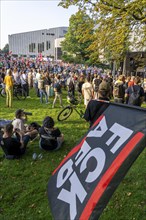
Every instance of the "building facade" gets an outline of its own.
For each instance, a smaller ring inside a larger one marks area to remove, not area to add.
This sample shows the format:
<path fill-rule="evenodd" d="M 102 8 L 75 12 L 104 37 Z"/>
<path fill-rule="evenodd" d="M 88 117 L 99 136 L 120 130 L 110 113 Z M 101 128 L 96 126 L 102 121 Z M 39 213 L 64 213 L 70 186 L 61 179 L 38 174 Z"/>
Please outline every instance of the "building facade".
<path fill-rule="evenodd" d="M 8 40 L 9 38 L 9 51 L 11 51 L 12 55 L 23 56 L 31 57 L 35 57 L 39 55 L 41 53 L 43 57 L 52 57 L 57 59 L 59 55 L 57 53 L 58 50 L 60 54 L 60 49 L 55 49 L 55 45 L 58 38 L 59 43 L 60 41 L 59 39 L 65 37 L 63 36 L 67 33 L 68 27 L 56 27 L 58 28 L 53 28 L 40 30 L 28 32 L 21 33 L 9 35 Z"/>

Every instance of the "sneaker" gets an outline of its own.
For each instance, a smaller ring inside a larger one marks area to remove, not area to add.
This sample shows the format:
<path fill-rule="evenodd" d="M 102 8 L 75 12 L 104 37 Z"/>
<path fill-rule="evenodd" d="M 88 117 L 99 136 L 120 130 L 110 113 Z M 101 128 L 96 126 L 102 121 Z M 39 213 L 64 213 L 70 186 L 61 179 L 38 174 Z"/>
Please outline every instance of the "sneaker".
<path fill-rule="evenodd" d="M 38 159 L 37 158 L 37 154 L 35 153 L 33 153 L 32 158 L 34 160 Z"/>
<path fill-rule="evenodd" d="M 38 156 L 38 159 L 42 159 L 43 157 L 42 153 L 41 155 L 40 153 Z"/>

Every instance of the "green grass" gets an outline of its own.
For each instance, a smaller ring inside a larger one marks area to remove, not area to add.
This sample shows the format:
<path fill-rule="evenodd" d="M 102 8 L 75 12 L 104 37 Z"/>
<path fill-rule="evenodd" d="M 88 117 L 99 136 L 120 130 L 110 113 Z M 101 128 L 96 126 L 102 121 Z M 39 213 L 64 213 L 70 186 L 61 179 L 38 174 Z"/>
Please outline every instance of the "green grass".
<path fill-rule="evenodd" d="M 25 109 L 25 111 L 32 112 L 33 116 L 28 116 L 28 122 L 36 121 L 41 124 L 44 117 L 48 115 L 52 116 L 54 119 L 56 124 L 65 135 L 65 141 L 63 146 L 58 152 L 45 152 L 40 150 L 38 146 L 38 139 L 28 145 L 28 149 L 26 154 L 21 160 L 7 160 L 2 158 L 3 153 L 1 149 L 0 150 L 0 220 L 11 220 L 15 219 L 22 220 L 52 220 L 51 212 L 48 204 L 47 191 L 47 187 L 48 181 L 54 169 L 59 165 L 62 160 L 75 145 L 88 129 L 88 124 L 84 120 L 80 119 L 78 114 L 74 112 L 69 119 L 61 123 L 57 121 L 57 115 L 61 109 L 59 107 L 59 102 L 54 110 L 51 108 L 52 104 L 40 104 L 39 98 L 36 98 L 33 91 L 31 91 L 31 98 L 24 101 L 18 101 L 15 99 L 13 104 L 13 108 L 10 109 L 5 107 L 5 100 L 0 97 L 0 118 L 13 119 L 15 110 L 19 108 Z M 143 152 L 135 162 L 115 192 L 100 218 L 102 220 L 146 220 L 146 189 L 145 182 L 146 170 L 145 161 L 146 151 Z M 42 153 L 43 157 L 41 160 L 37 159 L 36 161 L 32 160 L 32 155 L 35 151 L 38 154 Z M 84 107 L 83 104 L 80 106 L 83 111 Z M 66 101 L 64 91 L 64 104 Z M 49 99 L 52 103 L 53 98 Z M 66 220 L 65 218 L 60 220 Z"/>

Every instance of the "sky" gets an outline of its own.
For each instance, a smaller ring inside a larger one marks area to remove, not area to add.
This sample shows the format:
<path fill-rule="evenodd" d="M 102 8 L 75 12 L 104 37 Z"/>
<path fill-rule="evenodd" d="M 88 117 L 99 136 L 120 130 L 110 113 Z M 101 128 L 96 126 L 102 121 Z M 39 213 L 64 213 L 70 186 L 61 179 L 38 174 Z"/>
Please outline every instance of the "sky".
<path fill-rule="evenodd" d="M 46 1 L 40 0 L 0 0 L 0 49 L 4 49 L 3 48 L 8 42 L 8 35 L 25 32 L 37 30 L 53 28 L 54 27 L 69 26 L 69 19 L 71 15 L 76 13 L 77 11 L 77 7 L 73 6 L 72 6 L 67 9 L 62 8 L 61 6 L 57 6 L 60 1 L 58 0 L 44 0 Z"/>

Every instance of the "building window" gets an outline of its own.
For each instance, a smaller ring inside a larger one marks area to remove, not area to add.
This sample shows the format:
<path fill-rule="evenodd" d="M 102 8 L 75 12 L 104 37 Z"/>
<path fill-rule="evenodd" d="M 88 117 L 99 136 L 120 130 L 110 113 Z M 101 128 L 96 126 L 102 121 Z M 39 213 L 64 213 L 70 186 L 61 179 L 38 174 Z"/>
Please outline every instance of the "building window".
<path fill-rule="evenodd" d="M 42 51 L 44 51 L 44 43 L 43 41 L 41 45 L 42 47 Z"/>
<path fill-rule="evenodd" d="M 44 33 L 41 34 L 44 35 Z"/>
<path fill-rule="evenodd" d="M 38 43 L 38 53 L 39 53 L 43 52 L 41 50 L 41 45 L 42 44 Z"/>
<path fill-rule="evenodd" d="M 51 48 L 51 44 L 50 41 L 46 41 L 46 50 L 47 50 Z"/>
<path fill-rule="evenodd" d="M 38 43 L 38 53 L 42 53 L 40 52 L 44 51 L 44 42 L 40 43 Z"/>
<path fill-rule="evenodd" d="M 46 33 L 46 35 L 49 35 L 54 36 L 56 34 L 54 33 Z"/>
<path fill-rule="evenodd" d="M 29 43 L 29 52 L 35 52 L 35 43 L 31 43 L 30 45 Z"/>

